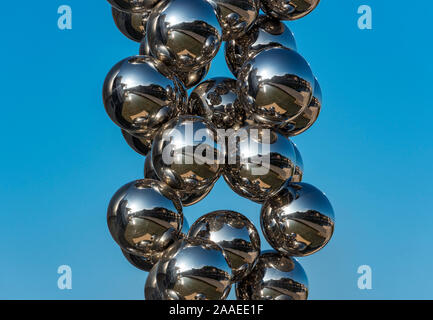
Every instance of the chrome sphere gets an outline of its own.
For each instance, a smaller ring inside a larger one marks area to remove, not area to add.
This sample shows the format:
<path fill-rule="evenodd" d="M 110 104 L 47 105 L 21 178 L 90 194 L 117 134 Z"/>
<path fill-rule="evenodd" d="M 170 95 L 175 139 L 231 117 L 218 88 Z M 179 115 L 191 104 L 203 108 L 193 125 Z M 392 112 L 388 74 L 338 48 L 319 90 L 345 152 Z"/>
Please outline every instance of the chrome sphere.
<path fill-rule="evenodd" d="M 160 0 L 108 0 L 109 3 L 115 8 L 122 11 L 135 13 L 147 11 L 152 9 Z"/>
<path fill-rule="evenodd" d="M 217 16 L 223 30 L 223 40 L 227 40 L 236 38 L 245 34 L 257 18 L 259 11 L 259 7 L 258 0 L 207 0 L 213 5 L 216 10 Z"/>
<path fill-rule="evenodd" d="M 149 139 L 136 137 L 130 134 L 124 130 L 121 130 L 123 136 L 128 145 L 136 152 L 144 156 L 146 156 L 150 150 L 152 142 Z"/>
<path fill-rule="evenodd" d="M 231 288 L 231 269 L 221 248 L 215 244 L 211 242 L 198 239 L 191 239 L 187 238 L 179 241 L 172 245 L 163 255 L 158 264 L 157 273 L 157 280 L 156 284 L 164 300 L 222 300 L 227 298 Z"/>
<path fill-rule="evenodd" d="M 238 129 L 245 124 L 246 114 L 240 103 L 236 90 L 236 80 L 228 78 L 217 77 L 207 80 L 198 85 L 192 92 L 189 99 L 189 108 L 191 113 L 204 117 L 215 125 L 218 129 Z"/>
<path fill-rule="evenodd" d="M 241 196 L 256 202 L 261 203 L 281 188 L 287 180 L 292 178 L 294 172 L 296 157 L 293 145 L 289 139 L 271 130 L 252 126 L 247 126 L 239 130 L 234 134 L 229 137 L 227 163 L 224 170 L 224 178 L 232 190 Z"/>
<path fill-rule="evenodd" d="M 155 263 L 154 259 L 152 259 L 152 257 L 136 255 L 130 253 L 122 249 L 123 250 L 121 250 L 124 256 L 128 261 L 131 264 L 135 267 L 143 271 L 148 272 L 151 270 Z"/>
<path fill-rule="evenodd" d="M 147 26 L 147 34 L 149 46 L 152 55 L 171 68 L 175 68 L 181 71 L 187 72 L 201 68 L 209 64 L 216 55 L 220 47 L 222 39 L 222 31 L 215 14 L 214 8 L 205 0 L 164 0 L 152 12 L 149 18 Z"/>
<path fill-rule="evenodd" d="M 112 15 L 115 23 L 117 27 L 125 36 L 134 41 L 140 42 L 146 33 L 146 25 L 148 17 L 149 17 L 150 11 L 146 11 L 142 13 L 132 13 L 121 11 L 113 7 L 112 10 Z"/>
<path fill-rule="evenodd" d="M 285 127 L 280 128 L 279 130 L 283 135 L 290 136 L 295 136 L 300 134 L 304 132 L 310 128 L 314 124 L 318 117 L 321 110 L 322 102 L 322 93 L 321 88 L 316 78 L 315 80 L 314 85 L 314 91 L 313 98 L 308 107 L 298 116 Z"/>
<path fill-rule="evenodd" d="M 197 193 L 201 194 L 215 183 L 219 177 L 222 169 L 221 164 L 224 154 L 223 147 L 219 144 L 219 140 L 214 126 L 201 117 L 184 115 L 170 121 L 164 125 L 155 137 L 152 148 L 152 161 L 153 167 L 159 179 L 167 184 L 180 194 L 182 199 L 193 193 Z"/>
<path fill-rule="evenodd" d="M 181 201 L 183 206 L 185 207 L 193 205 L 204 199 L 210 192 L 212 190 L 215 183 L 204 187 L 197 190 L 188 191 L 182 190 L 177 191 L 178 196 Z M 151 158 L 151 154 L 149 153 L 146 158 L 144 168 L 144 178 L 149 179 L 159 180 L 159 178 L 156 174 L 153 166 Z M 184 221 L 185 224 L 185 218 Z M 189 224 L 188 227 L 189 229 Z"/>
<path fill-rule="evenodd" d="M 210 63 L 196 70 L 192 70 L 188 72 L 184 72 L 180 71 L 175 68 L 172 70 L 180 81 L 181 81 L 186 88 L 189 89 L 199 84 L 206 76 L 212 64 Z M 148 44 L 147 37 L 144 37 L 141 42 L 139 51 L 141 55 L 147 55 L 152 56 L 150 49 Z"/>
<path fill-rule="evenodd" d="M 175 192 L 165 184 L 154 180 L 146 179 L 144 180 L 137 180 L 127 184 L 121 188 L 115 193 L 110 202 L 107 213 L 107 220 L 109 229 L 112 236 L 122 249 L 130 253 L 152 259 L 157 259 L 163 251 L 179 238 L 179 234 L 182 228 L 183 220 L 182 206 Z"/>
<path fill-rule="evenodd" d="M 264 12 L 268 15 L 281 20 L 295 20 L 303 17 L 308 14 L 316 8 L 320 0 L 261 0 L 261 7 Z"/>
<path fill-rule="evenodd" d="M 296 42 L 293 34 L 289 28 L 282 22 L 276 19 L 264 15 L 260 15 L 248 33 L 236 39 L 230 40 L 225 43 L 225 58 L 228 66 L 232 73 L 237 76 L 240 69 L 245 62 L 253 57 L 263 50 L 275 47 L 282 47 L 294 50 L 297 50 Z"/>
<path fill-rule="evenodd" d="M 328 199 L 322 192 L 312 185 L 304 183 L 287 183 L 277 194 L 269 198 L 263 205 L 261 211 L 261 225 L 264 236 L 270 245 L 277 251 L 294 256 L 308 256 L 320 250 L 328 243 L 332 236 L 334 228 L 334 211 Z"/>
<path fill-rule="evenodd" d="M 303 177 L 304 167 L 303 160 L 299 150 L 296 145 L 292 141 L 295 152 L 296 159 L 295 166 L 294 174 L 292 178 L 292 182 L 301 182 Z"/>
<path fill-rule="evenodd" d="M 180 111 L 184 109 L 186 104 L 186 92 L 179 80 L 171 73 L 167 67 L 157 60 L 151 57 L 145 56 L 134 56 L 125 59 L 116 64 L 110 71 L 105 80 L 103 88 L 103 99 L 106 111 L 110 117 L 118 126 L 127 131 L 132 135 L 148 139 L 152 139 L 156 132 L 164 123 L 178 115 Z"/>
<path fill-rule="evenodd" d="M 151 269 L 147 277 L 145 285 L 145 299 L 148 300 L 163 300 L 163 297 L 159 289 L 157 282 L 157 271 L 159 266 L 159 262 L 158 261 Z"/>
<path fill-rule="evenodd" d="M 226 210 L 222 210 L 209 213 L 198 219 L 191 227 L 188 234 L 188 238 L 198 238 L 211 241 L 220 246 L 225 253 L 229 264 L 232 269 L 233 277 L 233 282 L 239 281 L 247 275 L 255 264 L 257 259 L 260 254 L 260 238 L 258 232 L 252 223 L 243 215 L 237 212 Z"/>
<path fill-rule="evenodd" d="M 239 74 L 237 86 L 242 103 L 246 110 L 250 111 L 255 121 L 261 124 L 275 128 L 286 126 L 307 108 L 311 101 L 313 94 L 314 77 L 308 64 L 303 57 L 293 50 L 284 48 L 272 48 L 263 51 L 244 64 Z"/>
<path fill-rule="evenodd" d="M 236 284 L 236 295 L 238 300 L 306 300 L 308 296 L 308 280 L 305 272 L 302 266 L 294 259 L 276 252 L 268 251 L 261 254 L 256 265 L 250 274 L 240 282 Z"/>

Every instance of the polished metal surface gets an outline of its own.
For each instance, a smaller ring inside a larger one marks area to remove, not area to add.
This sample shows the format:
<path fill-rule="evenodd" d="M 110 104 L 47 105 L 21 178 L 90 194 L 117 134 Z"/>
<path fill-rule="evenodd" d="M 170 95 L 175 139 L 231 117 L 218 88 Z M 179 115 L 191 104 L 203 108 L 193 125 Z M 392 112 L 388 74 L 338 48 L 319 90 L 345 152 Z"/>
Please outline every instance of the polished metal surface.
<path fill-rule="evenodd" d="M 182 207 L 176 193 L 166 185 L 158 181 L 147 179 L 134 181 L 125 185 L 115 193 L 110 202 L 107 212 L 107 221 L 110 232 L 113 238 L 123 250 L 133 254 L 142 256 L 153 259 L 158 259 L 160 254 L 169 246 L 179 238 L 183 223 L 183 218 Z"/>
<path fill-rule="evenodd" d="M 195 204 L 204 199 L 211 191 L 215 183 L 212 183 L 211 185 L 194 190 L 189 191 L 183 190 L 178 191 L 174 190 L 177 194 L 182 203 L 182 206 L 187 207 Z M 160 180 L 156 174 L 153 166 L 150 152 L 146 157 L 145 161 L 144 170 L 144 178 L 158 180 Z M 184 221 L 185 224 L 185 218 Z"/>
<path fill-rule="evenodd" d="M 231 269 L 221 248 L 215 244 L 211 242 L 198 239 L 188 239 L 178 241 L 166 250 L 158 264 L 156 279 L 156 287 L 161 294 L 164 300 L 222 300 L 227 298 L 231 288 Z"/>
<path fill-rule="evenodd" d="M 152 268 L 156 262 L 152 257 L 146 256 L 135 255 L 126 251 L 122 249 L 123 250 L 121 250 L 124 256 L 130 264 L 134 266 L 134 267 L 146 272 L 149 272 Z"/>
<path fill-rule="evenodd" d="M 256 202 L 260 203 L 264 201 L 270 196 L 278 191 L 288 179 L 292 178 L 294 172 L 296 157 L 293 145 L 289 139 L 274 131 L 253 126 L 247 126 L 238 131 L 239 135 L 239 141 L 234 148 L 229 141 L 228 149 L 233 151 L 228 151 L 228 159 L 223 174 L 224 178 L 233 191 L 241 196 Z M 232 141 L 235 139 L 228 139 Z"/>
<path fill-rule="evenodd" d="M 183 84 L 187 89 L 189 89 L 199 84 L 206 76 L 212 64 L 210 63 L 196 70 L 192 70 L 188 72 L 179 71 L 177 68 L 173 68 L 172 72 L 173 71 L 177 77 Z M 144 37 L 141 42 L 139 51 L 141 55 L 147 55 L 152 56 L 150 49 L 148 44 L 147 37 Z"/>
<path fill-rule="evenodd" d="M 154 139 L 152 147 L 152 161 L 153 167 L 159 179 L 167 184 L 180 194 L 184 201 L 184 196 L 188 197 L 193 193 L 199 194 L 206 193 L 209 187 L 213 185 L 219 177 L 222 169 L 221 166 L 220 157 L 224 157 L 224 149 L 218 142 L 216 130 L 213 125 L 203 118 L 195 116 L 184 115 L 170 121 L 162 127 Z"/>
<path fill-rule="evenodd" d="M 128 12 L 132 12 L 137 13 L 147 11 L 152 9 L 160 0 L 108 0 L 109 3 L 115 8 L 122 11 Z"/>
<path fill-rule="evenodd" d="M 280 20 L 295 20 L 303 17 L 308 14 L 316 8 L 320 1 L 321 0 L 261 0 L 261 8 L 267 15 L 271 16 Z"/>
<path fill-rule="evenodd" d="M 322 93 L 321 88 L 316 78 L 315 80 L 314 85 L 314 91 L 313 98 L 308 107 L 288 125 L 288 126 L 280 128 L 279 130 L 283 135 L 290 136 L 295 136 L 300 134 L 304 132 L 310 128 L 314 124 L 318 117 L 320 113 L 322 104 Z"/>
<path fill-rule="evenodd" d="M 305 272 L 302 266 L 294 259 L 276 252 L 271 251 L 267 251 L 261 254 L 256 265 L 250 274 L 240 282 L 236 284 L 236 295 L 238 300 L 306 300 L 308 296 L 308 280 Z"/>
<path fill-rule="evenodd" d="M 312 185 L 305 183 L 287 183 L 277 194 L 270 198 L 263 204 L 261 212 L 261 225 L 263 233 L 267 241 L 274 249 L 283 253 L 295 256 L 305 256 L 310 255 L 320 250 L 328 243 L 332 236 L 334 228 L 334 211 L 328 199 L 322 192 Z"/>
<path fill-rule="evenodd" d="M 156 263 L 150 271 L 148 275 L 146 280 L 144 294 L 145 292 L 145 299 L 148 300 L 163 300 L 163 297 L 159 289 L 157 282 L 157 271 L 159 267 L 159 263 Z"/>
<path fill-rule="evenodd" d="M 147 33 L 148 41 L 151 53 L 155 57 L 171 68 L 186 72 L 204 67 L 209 64 L 216 55 L 221 45 L 222 37 L 222 31 L 212 5 L 205 0 L 164 0 L 153 10 L 149 18 L 147 26 Z"/>
<path fill-rule="evenodd" d="M 110 71 L 105 80 L 103 88 L 103 99 L 106 111 L 110 117 L 117 125 L 135 136 L 151 139 L 162 125 L 179 114 L 186 106 L 186 92 L 183 86 L 167 67 L 157 60 L 148 56 L 134 56 L 125 59 L 116 64 Z"/>
<path fill-rule="evenodd" d="M 113 7 L 112 10 L 112 15 L 115 23 L 117 27 L 125 36 L 134 41 L 140 42 L 146 33 L 146 26 L 147 20 L 150 14 L 150 11 L 146 11 L 142 13 L 131 13 L 119 10 Z"/>
<path fill-rule="evenodd" d="M 227 40 L 236 38 L 245 34 L 257 18 L 259 11 L 259 7 L 258 0 L 207 0 L 215 7 L 218 19 L 223 30 L 223 40 Z"/>
<path fill-rule="evenodd" d="M 146 156 L 150 150 L 151 149 L 151 145 L 152 143 L 150 139 L 136 137 L 130 134 L 124 130 L 121 130 L 123 136 L 128 145 L 136 152 L 144 156 Z"/>
<path fill-rule="evenodd" d="M 302 182 L 304 170 L 304 165 L 302 157 L 300 152 L 297 146 L 292 141 L 295 152 L 296 159 L 295 164 L 295 169 L 294 174 L 292 178 L 291 182 Z"/>
<path fill-rule="evenodd" d="M 289 125 L 291 120 L 295 119 L 299 115 L 309 106 L 313 96 L 314 77 L 309 65 L 302 56 L 293 50 L 284 48 L 270 48 L 262 51 L 252 59 L 245 63 L 239 73 L 238 82 L 238 88 L 241 101 L 246 110 L 250 110 L 256 122 L 274 128 L 283 127 Z"/>
<path fill-rule="evenodd" d="M 218 129 L 238 129 L 245 124 L 246 114 L 240 103 L 236 90 L 236 80 L 228 78 L 219 77 L 209 79 L 201 83 L 191 92 L 189 100 L 189 107 L 190 113 L 204 117 L 215 125 Z"/>
<path fill-rule="evenodd" d="M 232 269 L 233 277 L 233 282 L 239 281 L 247 275 L 255 264 L 257 259 L 260 254 L 260 238 L 258 232 L 250 220 L 243 215 L 237 212 L 226 210 L 221 210 L 206 214 L 198 219 L 191 227 L 188 234 L 188 238 L 198 238 L 211 241 L 220 246 L 225 253 L 229 264 Z"/>
<path fill-rule="evenodd" d="M 293 34 L 289 28 L 282 22 L 276 19 L 261 14 L 249 31 L 244 35 L 236 39 L 230 40 L 225 43 L 225 56 L 227 64 L 232 73 L 236 76 L 243 64 L 263 50 L 275 47 L 282 47 L 290 49 L 297 50 L 296 42 Z"/>

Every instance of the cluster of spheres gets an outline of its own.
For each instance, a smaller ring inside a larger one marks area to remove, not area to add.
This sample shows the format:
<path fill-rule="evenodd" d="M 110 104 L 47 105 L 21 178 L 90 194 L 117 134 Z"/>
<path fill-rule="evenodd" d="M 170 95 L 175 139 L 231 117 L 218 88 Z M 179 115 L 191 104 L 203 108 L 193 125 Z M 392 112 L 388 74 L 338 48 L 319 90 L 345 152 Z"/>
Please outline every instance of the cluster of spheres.
<path fill-rule="evenodd" d="M 226 300 L 233 286 L 238 300 L 295 300 L 308 298 L 308 281 L 303 268 L 295 258 L 311 255 L 324 247 L 332 237 L 334 226 L 333 208 L 324 193 L 312 185 L 302 182 L 304 170 L 301 154 L 290 138 L 304 132 L 316 122 L 322 105 L 322 91 L 308 63 L 298 52 L 294 37 L 283 20 L 296 20 L 310 13 L 318 5 L 319 0 L 109 0 L 116 26 L 124 35 L 140 44 L 137 54 L 121 60 L 108 72 L 103 87 L 103 101 L 107 114 L 118 127 L 129 146 L 144 157 L 144 175 L 120 188 L 110 200 L 107 215 L 109 231 L 128 261 L 137 268 L 149 272 L 144 289 L 146 300 Z M 262 251 L 260 236 L 256 226 L 243 214 L 227 209 L 206 213 L 190 226 L 183 212 L 184 207 L 194 205 L 210 194 L 214 185 L 221 176 L 235 193 L 261 205 L 260 219 L 263 236 L 274 251 Z M 206 78 L 213 59 L 224 45 L 226 63 L 234 77 Z"/>

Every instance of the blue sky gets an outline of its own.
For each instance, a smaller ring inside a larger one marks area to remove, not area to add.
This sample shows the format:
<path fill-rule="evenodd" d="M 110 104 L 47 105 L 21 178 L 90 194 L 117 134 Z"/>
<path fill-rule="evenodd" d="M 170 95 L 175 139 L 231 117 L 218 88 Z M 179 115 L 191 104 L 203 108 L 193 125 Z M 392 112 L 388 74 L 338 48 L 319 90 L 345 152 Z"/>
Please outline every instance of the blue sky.
<path fill-rule="evenodd" d="M 27 1 L 19 6 L 12 2 L 3 3 L 4 17 L 0 20 L 3 46 L 0 55 L 3 61 L 1 82 L 2 96 L 0 179 L 1 218 L 0 231 L 0 299 L 142 299 L 146 274 L 129 265 L 109 235 L 105 218 L 108 201 L 120 186 L 142 176 L 144 159 L 129 149 L 117 128 L 105 113 L 101 97 L 102 83 L 107 73 L 116 62 L 138 52 L 138 45 L 124 37 L 115 27 L 107 1 L 52 0 L 48 1 Z M 433 258 L 428 247 L 433 244 L 432 167 L 433 150 L 431 121 L 433 112 L 430 88 L 433 50 L 429 37 L 432 3 L 425 2 L 422 9 L 400 12 L 408 3 L 402 0 L 361 0 L 337 1 L 323 0 L 314 12 L 301 20 L 288 23 L 295 35 L 299 51 L 309 62 L 322 87 L 324 103 L 318 122 L 308 131 L 294 139 L 302 154 L 305 166 L 305 181 L 318 187 L 327 194 L 335 209 L 336 231 L 329 245 L 317 254 L 299 260 L 310 279 L 310 299 L 431 299 Z M 260 206 L 236 196 L 221 178 L 211 194 L 199 204 L 184 209 L 190 223 L 207 212 L 220 209 L 234 209 L 246 215 L 258 226 Z M 71 5 L 73 14 L 73 29 L 64 31 L 57 29 L 57 8 L 64 4 Z M 357 8 L 364 4 L 370 5 L 373 12 L 373 30 L 359 30 Z M 357 268 L 365 264 L 371 266 L 373 274 L 373 290 L 359 290 Z M 64 264 L 72 267 L 73 290 L 59 290 L 57 268 Z M 230 76 L 221 50 L 207 76 Z"/>

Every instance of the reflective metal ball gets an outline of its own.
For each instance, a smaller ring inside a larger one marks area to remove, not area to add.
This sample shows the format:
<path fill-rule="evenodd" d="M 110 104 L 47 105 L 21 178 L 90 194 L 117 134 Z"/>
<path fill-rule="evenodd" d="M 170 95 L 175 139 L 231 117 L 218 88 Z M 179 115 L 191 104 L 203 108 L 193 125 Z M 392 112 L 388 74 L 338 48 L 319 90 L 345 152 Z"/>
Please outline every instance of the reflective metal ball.
<path fill-rule="evenodd" d="M 205 0 L 165 0 L 154 9 L 148 21 L 147 28 L 148 41 L 152 55 L 164 63 L 171 68 L 175 68 L 181 71 L 187 72 L 201 68 L 209 64 L 216 55 L 221 45 L 222 37 L 222 31 L 215 14 L 214 8 Z"/>
<path fill-rule="evenodd" d="M 124 130 L 121 130 L 123 136 L 128 145 L 136 152 L 144 156 L 146 156 L 150 150 L 152 142 L 149 139 L 136 137 L 130 134 Z"/>
<path fill-rule="evenodd" d="M 221 174 L 221 160 L 224 156 L 224 150 L 219 141 L 216 130 L 212 124 L 208 122 L 203 118 L 194 116 L 182 115 L 164 125 L 155 137 L 152 147 L 152 161 L 153 167 L 159 179 L 170 186 L 181 195 L 181 199 L 187 198 L 192 194 L 202 194 L 207 192 L 209 187 L 212 187 Z"/>
<path fill-rule="evenodd" d="M 267 241 L 274 249 L 283 253 L 295 256 L 305 256 L 310 255 L 320 250 L 328 243 L 332 236 L 334 228 L 334 211 L 328 199 L 322 192 L 312 185 L 304 183 L 288 183 L 275 195 L 271 197 L 263 204 L 261 212 L 261 225 L 263 233 Z"/>
<path fill-rule="evenodd" d="M 176 192 L 184 207 L 190 206 L 195 204 L 202 200 L 209 194 L 213 187 L 215 183 L 211 184 L 212 185 L 195 190 L 190 191 L 180 190 Z M 153 166 L 150 152 L 145 159 L 144 172 L 144 178 L 149 179 L 159 180 L 159 178 L 156 174 Z M 185 225 L 185 218 L 184 223 Z"/>
<path fill-rule="evenodd" d="M 302 56 L 293 50 L 284 48 L 270 48 L 272 49 L 263 50 L 252 59 L 245 63 L 240 71 L 237 83 L 240 97 L 244 107 L 250 111 L 255 121 L 261 124 L 276 128 L 286 126 L 309 106 L 313 95 L 314 77 L 309 65 Z"/>
<path fill-rule="evenodd" d="M 233 282 L 239 281 L 249 273 L 255 264 L 257 259 L 260 254 L 260 238 L 258 232 L 250 220 L 243 215 L 237 212 L 226 210 L 222 210 L 209 213 L 198 219 L 191 227 L 188 234 L 188 238 L 198 238 L 211 241 L 218 245 L 224 250 L 229 264 L 233 271 Z"/>
<path fill-rule="evenodd" d="M 227 298 L 231 288 L 231 269 L 221 248 L 212 242 L 196 239 L 187 238 L 179 241 L 172 245 L 163 255 L 158 264 L 156 280 L 156 284 L 164 300 L 222 300 Z"/>
<path fill-rule="evenodd" d="M 304 167 L 304 165 L 302 157 L 299 150 L 296 145 L 292 141 L 295 152 L 296 159 L 295 166 L 294 174 L 291 181 L 294 182 L 301 182 L 303 177 Z"/>
<path fill-rule="evenodd" d="M 322 102 L 322 93 L 321 88 L 316 78 L 315 80 L 314 85 L 314 91 L 313 98 L 308 107 L 299 115 L 295 119 L 290 122 L 288 126 L 280 128 L 279 130 L 283 135 L 290 136 L 295 136 L 300 134 L 304 132 L 310 128 L 314 124 L 318 117 L 321 110 Z"/>
<path fill-rule="evenodd" d="M 240 103 L 236 90 L 236 80 L 228 78 L 219 77 L 207 80 L 198 85 L 192 92 L 189 99 L 189 105 L 190 113 L 204 117 L 215 125 L 218 129 L 238 129 L 245 124 L 246 114 Z"/>
<path fill-rule="evenodd" d="M 257 18 L 259 11 L 259 7 L 258 0 L 207 0 L 216 8 L 217 16 L 223 30 L 223 40 L 227 40 L 236 38 L 245 34 Z"/>
<path fill-rule="evenodd" d="M 264 201 L 279 190 L 288 179 L 292 178 L 294 171 L 296 158 L 294 148 L 290 140 L 278 133 L 271 130 L 252 126 L 247 126 L 239 130 L 234 134 L 229 137 L 227 157 L 227 162 L 223 174 L 224 178 L 232 190 L 241 196 L 256 202 L 260 203 Z"/>
<path fill-rule="evenodd" d="M 152 9 L 160 0 L 108 0 L 109 3 L 115 8 L 122 11 L 129 12 L 137 13 L 147 11 Z"/>
<path fill-rule="evenodd" d="M 294 259 L 276 252 L 268 251 L 261 254 L 256 265 L 250 274 L 240 282 L 236 284 L 236 295 L 238 300 L 306 300 L 308 296 L 308 280 L 305 272 L 302 266 Z"/>
<path fill-rule="evenodd" d="M 295 20 L 304 17 L 316 8 L 320 0 L 261 0 L 261 8 L 267 15 L 271 16 L 280 20 Z"/>
<path fill-rule="evenodd" d="M 192 70 L 187 72 L 181 71 L 176 68 L 172 70 L 177 77 L 183 84 L 187 89 L 189 89 L 199 84 L 206 76 L 212 64 L 210 63 L 196 70 Z M 150 49 L 148 44 L 147 37 L 144 37 L 141 42 L 140 47 L 140 55 L 147 55 L 152 56 Z"/>
<path fill-rule="evenodd" d="M 159 266 L 159 262 L 158 261 L 151 269 L 147 277 L 145 285 L 145 299 L 148 300 L 163 300 L 163 297 L 159 289 L 157 282 L 157 271 Z"/>
<path fill-rule="evenodd" d="M 263 50 L 275 47 L 282 47 L 290 49 L 297 50 L 296 42 L 293 34 L 289 28 L 282 22 L 276 19 L 261 14 L 249 31 L 244 35 L 236 39 L 230 40 L 225 43 L 225 57 L 228 67 L 236 77 L 243 64 Z"/>
<path fill-rule="evenodd" d="M 179 80 L 172 73 L 169 69 L 156 59 L 146 56 L 134 56 L 125 59 L 116 64 L 110 71 L 105 80 L 103 88 L 103 99 L 106 110 L 112 121 L 132 135 L 148 139 L 152 139 L 158 129 L 165 123 L 179 114 L 179 112 L 185 108 L 186 102 L 186 92 Z"/>
<path fill-rule="evenodd" d="M 134 41 L 140 42 L 146 33 L 146 25 L 147 21 L 150 11 L 146 11 L 142 13 L 131 13 L 119 10 L 113 7 L 112 9 L 112 13 L 114 21 L 117 27 L 125 36 Z"/>
<path fill-rule="evenodd" d="M 128 261 L 130 263 L 135 267 L 146 272 L 148 272 L 151 270 L 155 263 L 154 259 L 152 259 L 152 257 L 136 255 L 128 252 L 122 249 L 123 250 L 121 250 L 124 256 Z"/>
<path fill-rule="evenodd" d="M 154 180 L 147 179 L 143 180 L 137 180 L 125 185 L 115 193 L 110 202 L 107 213 L 107 220 L 109 229 L 112 236 L 121 248 L 129 253 L 153 259 L 158 259 L 160 254 L 169 246 L 178 239 L 182 228 L 183 220 L 182 206 L 175 192 L 165 184 Z"/>

